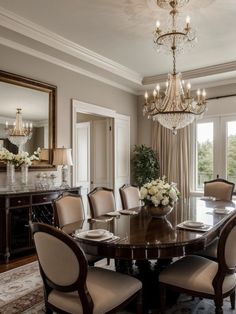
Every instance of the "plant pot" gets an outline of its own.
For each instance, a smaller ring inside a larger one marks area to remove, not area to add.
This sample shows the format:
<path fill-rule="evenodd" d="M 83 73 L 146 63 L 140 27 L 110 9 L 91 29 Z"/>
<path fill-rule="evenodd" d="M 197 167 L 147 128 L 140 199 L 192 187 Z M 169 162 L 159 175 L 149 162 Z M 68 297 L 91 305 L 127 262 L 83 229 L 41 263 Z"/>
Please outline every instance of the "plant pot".
<path fill-rule="evenodd" d="M 173 207 L 169 206 L 160 206 L 148 205 L 147 208 L 148 211 L 152 217 L 157 218 L 165 218 L 166 216 L 167 215 L 172 211 Z"/>

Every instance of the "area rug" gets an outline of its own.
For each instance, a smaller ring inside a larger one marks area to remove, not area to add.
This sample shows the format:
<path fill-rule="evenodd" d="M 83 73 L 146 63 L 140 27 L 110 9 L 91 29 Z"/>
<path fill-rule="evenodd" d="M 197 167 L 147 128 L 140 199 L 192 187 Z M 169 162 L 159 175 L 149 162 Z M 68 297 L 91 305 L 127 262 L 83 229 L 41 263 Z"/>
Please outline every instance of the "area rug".
<path fill-rule="evenodd" d="M 45 314 L 43 298 L 42 280 L 40 276 L 37 262 L 31 263 L 14 269 L 0 274 L 0 314 L 17 314 L 21 313 L 26 314 Z M 187 296 L 181 295 L 176 305 L 175 305 L 166 311 L 167 314 L 214 314 L 214 303 L 210 300 L 201 300 L 197 298 L 193 300 Z M 236 310 L 231 310 L 229 299 L 225 299 L 224 304 L 224 314 L 236 314 Z M 112 269 L 114 265 L 106 266 L 106 260 L 102 260 L 98 266 Z M 134 314 L 134 312 L 123 311 L 118 314 Z"/>

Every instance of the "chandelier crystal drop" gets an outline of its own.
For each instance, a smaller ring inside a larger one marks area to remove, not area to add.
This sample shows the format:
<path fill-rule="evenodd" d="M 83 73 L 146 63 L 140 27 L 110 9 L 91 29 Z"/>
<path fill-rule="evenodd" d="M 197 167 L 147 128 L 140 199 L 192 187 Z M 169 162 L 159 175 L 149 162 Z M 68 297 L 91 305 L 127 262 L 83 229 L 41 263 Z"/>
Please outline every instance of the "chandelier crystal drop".
<path fill-rule="evenodd" d="M 158 83 L 153 92 L 153 96 L 149 97 L 147 91 L 145 94 L 145 102 L 143 108 L 143 114 L 148 117 L 159 122 L 163 126 L 172 130 L 173 134 L 177 134 L 177 130 L 185 127 L 193 122 L 195 118 L 201 118 L 206 110 L 206 93 L 204 89 L 202 91 L 198 88 L 196 99 L 192 96 L 190 83 L 185 84 L 180 73 L 176 73 L 176 53 L 180 52 L 188 37 L 185 36 L 190 28 L 189 24 L 191 19 L 186 19 L 186 34 L 177 31 L 173 32 L 162 33 L 159 28 L 159 24 L 156 25 L 159 30 L 158 44 L 165 46 L 171 51 L 173 59 L 173 73 L 168 75 L 168 79 L 166 83 L 166 88 L 165 92 L 161 91 L 161 87 Z M 173 21 L 173 25 L 176 25 L 175 16 L 177 11 L 175 7 L 178 3 L 177 1 L 170 1 L 172 9 L 171 13 Z"/>
<path fill-rule="evenodd" d="M 22 115 L 21 110 L 23 109 L 17 108 L 16 117 L 15 121 L 12 128 L 9 128 L 8 120 L 7 122 L 6 120 L 5 128 L 6 134 L 10 142 L 18 147 L 19 153 L 22 149 L 22 146 L 29 140 L 31 139 L 32 135 L 33 128 L 32 123 L 28 123 L 28 121 L 25 125 L 22 120 Z"/>

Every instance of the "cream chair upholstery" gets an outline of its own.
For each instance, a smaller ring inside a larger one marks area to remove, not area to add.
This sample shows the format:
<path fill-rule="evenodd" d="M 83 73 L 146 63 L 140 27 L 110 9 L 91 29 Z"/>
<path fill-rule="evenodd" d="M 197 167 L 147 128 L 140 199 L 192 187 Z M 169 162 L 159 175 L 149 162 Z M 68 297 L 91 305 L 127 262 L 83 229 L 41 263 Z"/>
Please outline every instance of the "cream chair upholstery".
<path fill-rule="evenodd" d="M 141 206 L 140 193 L 138 187 L 133 186 L 126 184 L 119 189 L 122 205 L 123 209 L 129 209 Z"/>
<path fill-rule="evenodd" d="M 62 231 L 68 225 L 84 219 L 85 217 L 84 212 L 84 208 L 83 204 L 82 197 L 78 195 L 66 193 L 64 193 L 58 199 L 54 200 L 53 204 L 54 210 L 54 217 L 55 221 L 54 222 L 55 226 L 58 226 Z"/>
<path fill-rule="evenodd" d="M 109 212 L 114 211 L 116 210 L 116 206 L 115 201 L 113 190 L 107 188 L 101 187 L 96 187 L 95 189 L 91 191 L 88 195 L 89 205 L 90 203 L 91 217 L 94 218 L 103 215 Z"/>
<path fill-rule="evenodd" d="M 66 234 L 60 230 L 48 225 L 40 223 L 31 224 L 31 228 L 33 235 L 37 252 L 40 270 L 44 285 L 46 313 L 62 313 L 78 314 L 76 313 L 97 314 L 112 313 L 123 307 L 128 302 L 136 298 L 137 302 L 137 313 L 142 314 L 142 307 L 140 295 L 142 287 L 142 283 L 133 277 L 108 270 L 94 267 L 88 268 L 85 256 L 76 242 Z"/>
<path fill-rule="evenodd" d="M 235 242 L 236 234 L 236 216 L 234 216 L 224 225 L 218 242 L 217 253 L 217 260 L 213 261 L 203 257 L 193 255 L 184 257 L 171 265 L 161 272 L 159 277 L 160 285 L 162 309 L 164 308 L 165 298 L 165 288 L 173 289 L 196 296 L 213 299 L 215 303 L 215 313 L 222 313 L 223 298 L 231 295 L 231 306 L 233 310 L 235 307 L 235 296 L 236 276 L 235 272 L 236 260 L 236 246 Z"/>
<path fill-rule="evenodd" d="M 85 218 L 83 201 L 81 196 L 66 192 L 53 201 L 54 217 L 54 226 L 58 227 L 64 232 L 68 234 L 72 233 L 74 230 L 82 227 L 84 218 Z M 102 257 L 94 256 L 87 254 L 86 255 L 87 260 L 90 266 L 94 266 L 94 263 L 102 259 Z"/>
<path fill-rule="evenodd" d="M 209 181 L 204 182 L 204 196 L 212 196 L 216 198 L 216 200 L 221 201 L 219 200 L 227 201 L 231 201 L 235 185 L 232 183 L 220 178 L 217 178 L 217 179 Z M 218 239 L 216 239 L 204 250 L 196 253 L 201 256 L 203 256 L 209 258 L 213 260 L 216 260 L 217 256 L 217 251 Z"/>
<path fill-rule="evenodd" d="M 217 179 L 209 181 L 204 182 L 204 196 L 210 196 L 214 197 L 218 200 L 221 200 L 228 201 L 232 200 L 232 197 L 235 185 L 234 184 L 223 179 L 217 178 Z"/>

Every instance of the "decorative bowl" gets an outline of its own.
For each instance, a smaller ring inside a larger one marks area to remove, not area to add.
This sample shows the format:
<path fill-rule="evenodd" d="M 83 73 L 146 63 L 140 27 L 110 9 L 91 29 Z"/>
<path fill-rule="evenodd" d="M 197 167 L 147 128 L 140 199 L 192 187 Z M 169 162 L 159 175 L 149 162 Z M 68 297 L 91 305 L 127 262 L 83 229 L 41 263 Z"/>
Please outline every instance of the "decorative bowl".
<path fill-rule="evenodd" d="M 172 211 L 173 207 L 169 206 L 160 206 L 148 205 L 147 207 L 148 211 L 152 217 L 157 218 L 165 218 L 166 216 L 167 215 Z"/>

